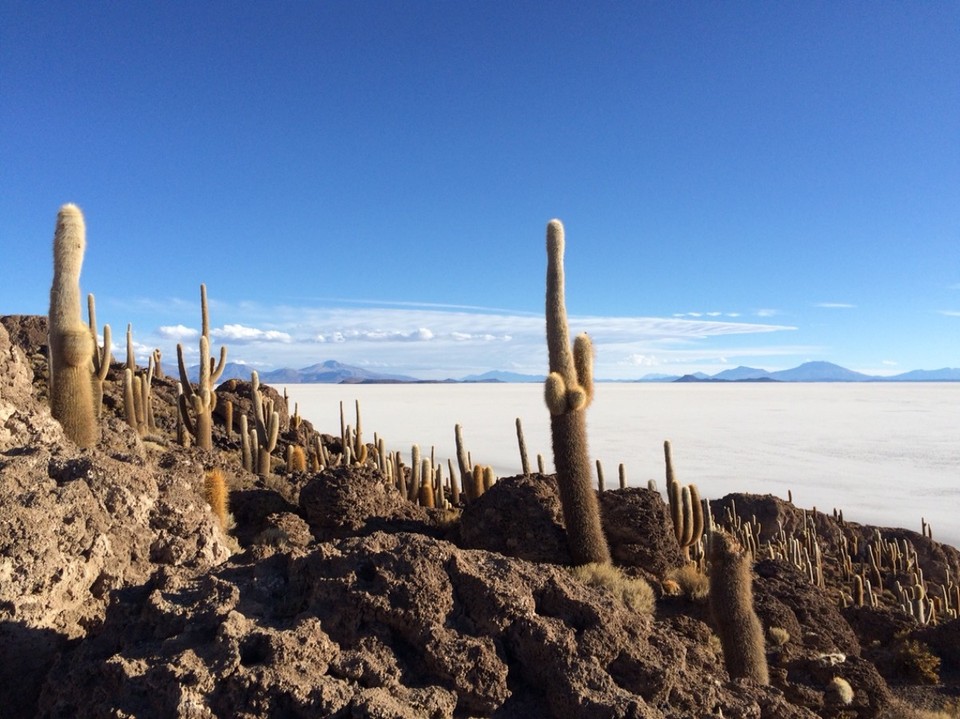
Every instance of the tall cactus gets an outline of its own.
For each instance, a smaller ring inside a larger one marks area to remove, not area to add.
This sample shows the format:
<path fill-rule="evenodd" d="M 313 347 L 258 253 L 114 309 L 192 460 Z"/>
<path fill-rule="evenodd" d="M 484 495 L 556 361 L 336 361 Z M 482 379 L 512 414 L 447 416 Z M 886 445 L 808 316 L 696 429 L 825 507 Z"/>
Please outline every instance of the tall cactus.
<path fill-rule="evenodd" d="M 89 328 L 82 320 L 79 280 L 85 247 L 85 226 L 81 210 L 71 203 L 60 208 L 57 219 L 53 246 L 54 262 L 54 275 L 50 293 L 49 324 L 50 405 L 53 417 L 59 421 L 68 437 L 81 447 L 91 447 L 99 440 L 99 427 L 96 421 L 93 358 L 95 344 Z"/>
<path fill-rule="evenodd" d="M 221 347 L 219 363 L 215 364 L 210 355 L 209 318 L 205 284 L 201 284 L 201 304 L 202 326 L 200 341 L 200 372 L 198 390 L 194 391 L 188 377 L 182 345 L 177 345 L 178 368 L 184 393 L 177 399 L 182 422 L 196 439 L 197 446 L 206 450 L 212 450 L 212 414 L 216 404 L 216 395 L 213 388 L 225 368 L 227 350 L 225 345 Z M 193 411 L 194 419 L 189 416 Z"/>
<path fill-rule="evenodd" d="M 207 337 L 200 336 L 200 373 L 198 389 L 194 391 L 187 377 L 183 359 L 182 345 L 178 344 L 177 348 L 183 391 L 178 397 L 178 406 L 183 424 L 194 438 L 198 447 L 205 450 L 212 450 L 212 414 L 216 404 L 216 395 L 212 387 L 209 345 Z"/>
<path fill-rule="evenodd" d="M 676 479 L 672 459 L 672 450 L 670 442 L 666 440 L 664 444 L 667 489 L 670 512 L 676 538 L 686 561 L 690 560 L 690 547 L 696 545 L 704 531 L 704 514 L 698 489 L 695 484 L 683 485 Z"/>
<path fill-rule="evenodd" d="M 753 605 L 751 566 L 749 555 L 743 552 L 734 538 L 725 532 L 717 531 L 711 535 L 710 561 L 710 606 L 722 647 L 725 665 L 731 677 L 750 679 L 762 685 L 769 684 L 769 673 L 764 644 L 763 630 Z"/>
<path fill-rule="evenodd" d="M 102 412 L 103 385 L 110 367 L 112 356 L 111 345 L 112 341 L 111 328 L 109 324 L 105 324 L 103 330 L 104 347 L 100 349 L 97 342 L 97 327 L 95 303 L 95 296 L 91 293 L 87 296 L 89 328 L 94 340 L 93 365 L 95 376 L 95 381 L 93 386 L 95 395 L 94 400 L 95 414 L 99 418 Z"/>
<path fill-rule="evenodd" d="M 576 337 L 571 354 L 564 295 L 564 272 L 563 268 L 564 230 L 560 220 L 551 220 L 547 225 L 546 328 L 550 372 L 545 383 L 545 400 L 551 416 L 551 429 L 554 460 L 570 551 L 575 564 L 610 563 L 610 553 L 601 525 L 598 501 L 591 482 L 591 464 L 587 444 L 585 411 L 594 396 L 592 343 L 586 333 Z"/>
<path fill-rule="evenodd" d="M 255 417 L 255 428 L 257 440 L 257 473 L 262 476 L 267 476 L 271 474 L 271 454 L 276 448 L 279 430 L 280 419 L 279 412 L 273 409 L 273 402 L 264 399 L 259 390 L 260 385 L 258 374 L 255 370 L 251 376 L 251 396 Z"/>

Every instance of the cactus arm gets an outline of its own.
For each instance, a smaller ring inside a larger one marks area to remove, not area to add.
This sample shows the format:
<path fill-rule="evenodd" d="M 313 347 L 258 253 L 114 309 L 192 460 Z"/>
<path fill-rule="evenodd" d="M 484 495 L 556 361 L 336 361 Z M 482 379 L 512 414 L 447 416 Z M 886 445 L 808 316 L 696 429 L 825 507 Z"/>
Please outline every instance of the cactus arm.
<path fill-rule="evenodd" d="M 135 356 L 133 348 L 132 329 L 132 324 L 128 323 L 126 333 L 126 366 L 133 371 L 136 372 L 136 365 Z"/>
<path fill-rule="evenodd" d="M 551 372 L 546 379 L 544 389 L 545 402 L 551 415 L 556 416 L 562 415 L 568 409 L 566 385 L 562 375 L 556 372 Z"/>
<path fill-rule="evenodd" d="M 573 354 L 575 370 L 579 385 L 584 393 L 584 403 L 582 408 L 586 408 L 592 402 L 594 393 L 593 368 L 594 359 L 592 342 L 586 333 L 579 334 L 574 342 Z"/>
<path fill-rule="evenodd" d="M 266 430 L 266 424 L 263 407 L 263 401 L 259 391 L 260 386 L 258 374 L 255 370 L 251 376 L 251 395 L 255 418 L 255 427 L 257 434 L 259 445 L 265 446 L 268 441 Z"/>
<path fill-rule="evenodd" d="M 103 334 L 104 338 L 104 345 L 102 350 L 96 346 L 93 356 L 94 368 L 98 379 L 101 383 L 105 378 L 112 358 L 111 345 L 112 338 L 111 334 L 110 325 L 105 325 Z M 90 330 L 96 343 L 96 331 L 97 324 L 96 319 L 95 298 L 93 294 L 89 293 L 87 298 L 89 325 Z"/>
<path fill-rule="evenodd" d="M 455 439 L 457 459 L 459 468 L 461 475 L 461 481 L 469 499 L 475 498 L 467 489 L 468 479 L 472 474 L 472 467 L 467 453 L 465 447 L 462 434 L 462 426 L 459 424 L 455 424 Z"/>
<path fill-rule="evenodd" d="M 189 398 L 193 395 L 193 391 L 191 383 L 188 376 L 186 365 L 184 359 L 184 353 L 182 344 L 178 343 L 177 346 L 177 355 L 179 375 L 183 391 Z"/>
<path fill-rule="evenodd" d="M 549 366 L 551 371 L 560 373 L 567 386 L 572 387 L 576 382 L 570 348 L 569 335 L 565 303 L 563 256 L 565 243 L 563 225 L 557 220 L 551 220 L 547 227 L 547 252 L 548 260 L 546 284 L 546 311 L 545 315 Z"/>
<path fill-rule="evenodd" d="M 224 371 L 227 357 L 227 347 L 221 345 L 219 357 L 219 361 L 215 367 L 211 367 L 210 381 L 215 384 L 219 379 Z"/>
<path fill-rule="evenodd" d="M 105 380 L 112 360 L 112 351 L 111 347 L 112 341 L 112 336 L 110 324 L 104 324 L 103 333 L 104 344 L 102 352 L 95 352 L 96 364 L 100 364 L 97 368 L 97 376 L 100 381 Z"/>
<path fill-rule="evenodd" d="M 133 384 L 133 373 L 129 368 L 125 368 L 123 379 L 123 391 L 125 418 L 128 425 L 136 431 L 137 429 L 137 418 L 135 396 Z"/>
<path fill-rule="evenodd" d="M 185 393 L 180 393 L 178 396 L 178 406 L 180 418 L 187 432 L 192 436 L 196 437 L 196 432 L 192 419 L 191 421 L 188 405 L 190 401 Z"/>

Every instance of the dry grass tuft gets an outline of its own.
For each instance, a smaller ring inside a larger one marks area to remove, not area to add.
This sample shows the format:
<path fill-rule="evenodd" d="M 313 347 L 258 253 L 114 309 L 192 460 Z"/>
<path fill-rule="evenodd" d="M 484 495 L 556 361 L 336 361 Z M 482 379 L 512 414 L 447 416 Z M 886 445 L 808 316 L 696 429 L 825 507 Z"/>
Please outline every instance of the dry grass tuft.
<path fill-rule="evenodd" d="M 841 677 L 833 677 L 826 689 L 826 693 L 828 697 L 837 703 L 846 706 L 852 703 L 854 696 L 854 692 L 848 681 Z"/>
<path fill-rule="evenodd" d="M 768 635 L 771 645 L 775 647 L 783 647 L 790 639 L 790 634 L 786 629 L 776 626 L 768 628 Z"/>
<path fill-rule="evenodd" d="M 948 708 L 944 710 L 931 710 L 918 708 L 900 700 L 896 700 L 887 706 L 876 715 L 877 719 L 955 719 L 960 715 L 957 711 L 960 707 Z"/>
<path fill-rule="evenodd" d="M 597 587 L 604 587 L 622 601 L 624 605 L 636 612 L 649 615 L 653 615 L 655 604 L 655 596 L 652 588 L 644 579 L 625 576 L 619 569 L 609 564 L 591 563 L 572 568 L 572 572 L 575 577 L 586 584 Z"/>
<path fill-rule="evenodd" d="M 690 564 L 670 570 L 665 577 L 665 582 L 674 582 L 680 589 L 680 594 L 694 601 L 705 601 L 709 596 L 709 578 L 698 570 L 695 564 Z"/>

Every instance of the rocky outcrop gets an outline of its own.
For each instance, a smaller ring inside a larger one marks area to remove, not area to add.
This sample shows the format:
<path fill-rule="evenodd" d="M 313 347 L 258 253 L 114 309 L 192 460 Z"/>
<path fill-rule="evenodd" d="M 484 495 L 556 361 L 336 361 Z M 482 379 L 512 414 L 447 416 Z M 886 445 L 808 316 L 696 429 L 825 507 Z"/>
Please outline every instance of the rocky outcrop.
<path fill-rule="evenodd" d="M 95 451 L 77 450 L 45 407 L 30 398 L 32 376 L 19 349 L 11 345 L 5 329 L 0 327 L 0 375 L 4 379 L 0 400 L 0 558 L 0 685 L 15 690 L 7 700 L 15 705 L 31 695 L 32 681 L 40 675 L 22 676 L 21 657 L 41 668 L 66 641 L 83 636 L 103 619 L 112 591 L 143 583 L 161 564 L 207 569 L 228 559 L 230 541 L 219 529 L 202 497 L 202 464 L 182 461 L 173 469 L 164 469 L 151 459 L 136 434 L 116 419 L 107 420 L 103 438 Z"/>
<path fill-rule="evenodd" d="M 755 609 L 766 631 L 779 630 L 767 647 L 771 686 L 729 678 L 703 603 L 680 595 L 660 597 L 653 615 L 629 608 L 617 586 L 590 586 L 571 573 L 555 478 L 537 475 L 504 479 L 461 511 L 423 509 L 405 500 L 371 465 L 258 477 L 240 469 L 236 441 L 214 426 L 214 452 L 180 448 L 169 439 L 175 383 L 159 381 L 155 397 L 160 436 L 143 439 L 122 421 L 115 365 L 105 391 L 101 442 L 86 451 L 73 446 L 46 409 L 43 351 L 32 344 L 42 338 L 37 321 L 5 318 L 0 329 L 0 714 L 5 717 L 491 717 L 608 717 L 665 718 L 725 716 L 777 719 L 880 716 L 907 684 L 935 706 L 938 693 L 956 690 L 958 620 L 923 627 L 892 605 L 841 608 L 836 541 L 855 536 L 862 547 L 878 532 L 893 539 L 897 531 L 845 525 L 822 513 L 810 513 L 824 556 L 824 587 L 816 587 L 788 561 L 763 559 L 754 566 Z M 660 494 L 629 488 L 600 494 L 603 529 L 622 575 L 660 581 L 683 562 Z M 778 499 L 736 495 L 736 512 L 785 526 L 802 527 L 803 511 Z M 202 473 L 211 466 L 225 470 L 230 486 L 232 522 L 227 535 L 203 500 Z M 912 535 L 919 563 L 928 577 L 958 576 L 955 549 Z M 836 676 L 849 682 L 855 696 L 849 705 L 839 705 L 830 684 Z M 246 388 L 235 382 L 231 388 L 240 402 Z"/>

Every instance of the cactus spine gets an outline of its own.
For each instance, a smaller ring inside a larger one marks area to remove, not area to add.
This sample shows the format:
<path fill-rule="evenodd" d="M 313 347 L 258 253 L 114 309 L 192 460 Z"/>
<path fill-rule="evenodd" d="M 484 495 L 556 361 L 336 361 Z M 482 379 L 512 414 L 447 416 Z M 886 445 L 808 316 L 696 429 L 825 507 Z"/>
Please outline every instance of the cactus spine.
<path fill-rule="evenodd" d="M 99 427 L 96 421 L 93 356 L 95 344 L 89 328 L 82 320 L 79 280 L 85 247 L 85 226 L 81 211 L 72 203 L 60 208 L 57 219 L 53 246 L 54 262 L 54 275 L 50 293 L 49 330 L 50 403 L 52 416 L 59 421 L 68 437 L 81 447 L 92 447 L 99 440 Z"/>
<path fill-rule="evenodd" d="M 592 399 L 594 390 L 592 373 L 593 353 L 590 338 L 584 334 L 576 337 L 571 354 L 564 295 L 564 272 L 563 268 L 564 230 L 560 220 L 551 220 L 547 225 L 546 328 L 550 372 L 545 384 L 545 400 L 551 416 L 551 433 L 557 478 L 570 550 L 575 564 L 610 563 L 610 553 L 601 525 L 598 501 L 591 482 L 591 466 L 587 444 L 585 410 Z"/>
<path fill-rule="evenodd" d="M 764 686 L 769 683 L 769 679 L 762 627 L 753 607 L 752 582 L 749 555 L 743 552 L 732 536 L 722 531 L 716 531 L 711 534 L 710 551 L 710 605 L 717 631 L 721 641 L 726 668 L 732 678 L 748 678 Z"/>

